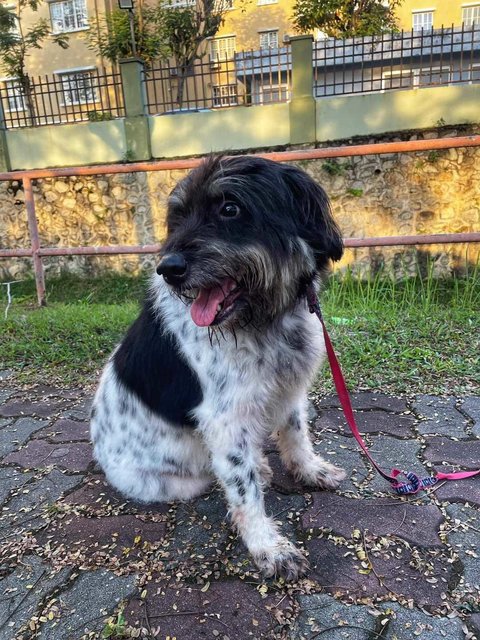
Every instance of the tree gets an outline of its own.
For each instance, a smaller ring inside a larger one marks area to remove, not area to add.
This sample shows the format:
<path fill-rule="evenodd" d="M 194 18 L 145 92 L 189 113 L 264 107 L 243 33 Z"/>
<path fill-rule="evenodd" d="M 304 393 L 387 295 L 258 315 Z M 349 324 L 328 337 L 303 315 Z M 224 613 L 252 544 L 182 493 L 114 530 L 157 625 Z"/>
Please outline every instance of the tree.
<path fill-rule="evenodd" d="M 337 38 L 348 38 L 354 36 L 362 36 L 375 35 L 398 28 L 395 11 L 403 0 L 391 0 L 387 3 L 383 0 L 296 0 L 294 5 L 292 18 L 296 30 L 301 33 L 309 33 L 316 29 L 323 31 L 327 36 Z"/>
<path fill-rule="evenodd" d="M 206 39 L 215 36 L 223 22 L 225 13 L 230 6 L 228 0 L 197 0 L 194 6 L 174 7 L 164 0 L 157 0 L 157 4 L 145 7 L 141 4 L 136 8 L 134 22 L 137 55 L 149 64 L 156 58 L 171 61 L 177 72 L 177 90 L 176 103 L 182 107 L 184 84 L 193 67 L 195 60 L 201 58 L 204 52 L 204 43 Z M 127 11 L 115 10 L 98 20 L 86 36 L 88 46 L 112 62 L 133 56 Z"/>
<path fill-rule="evenodd" d="M 15 9 L 8 9 L 6 5 L 0 4 L 0 65 L 3 71 L 8 77 L 15 78 L 27 108 L 32 125 L 35 123 L 35 107 L 32 95 L 31 81 L 26 66 L 28 57 L 33 49 L 41 49 L 46 40 L 50 40 L 64 49 L 68 47 L 68 36 L 64 34 L 51 34 L 50 25 L 46 19 L 39 19 L 28 28 L 24 28 L 22 21 L 24 11 L 29 9 L 35 13 L 40 5 L 40 0 L 18 0 Z"/>

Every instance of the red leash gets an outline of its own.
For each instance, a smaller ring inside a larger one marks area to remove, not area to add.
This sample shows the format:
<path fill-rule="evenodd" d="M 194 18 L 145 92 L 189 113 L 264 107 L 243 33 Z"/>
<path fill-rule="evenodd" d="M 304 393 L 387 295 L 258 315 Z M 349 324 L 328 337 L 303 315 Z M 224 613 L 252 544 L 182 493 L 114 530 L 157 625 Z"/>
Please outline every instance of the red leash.
<path fill-rule="evenodd" d="M 430 476 L 420 479 L 414 472 L 407 472 L 394 468 L 389 475 L 382 470 L 372 457 L 360 433 L 356 423 L 349 395 L 341 369 L 324 322 L 319 303 L 313 286 L 311 283 L 307 289 L 307 300 L 310 312 L 316 314 L 322 325 L 326 349 L 335 387 L 347 422 L 353 435 L 373 466 L 382 477 L 390 483 L 395 492 L 402 495 L 407 494 L 414 494 L 421 490 L 431 487 L 441 480 L 457 480 L 471 477 L 480 474 L 480 470 L 463 472 L 445 473 L 438 472 L 435 476 Z M 403 475 L 409 482 L 399 482 L 398 477 Z"/>

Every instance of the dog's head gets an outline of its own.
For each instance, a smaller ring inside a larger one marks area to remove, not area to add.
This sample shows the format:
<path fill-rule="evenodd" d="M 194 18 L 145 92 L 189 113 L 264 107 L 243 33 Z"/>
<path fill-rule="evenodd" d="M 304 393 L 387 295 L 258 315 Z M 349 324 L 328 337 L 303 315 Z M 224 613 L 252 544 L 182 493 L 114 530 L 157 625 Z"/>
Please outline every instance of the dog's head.
<path fill-rule="evenodd" d="M 179 296 L 190 304 L 192 318 L 197 325 L 244 324 L 251 320 L 261 323 L 292 307 L 304 292 L 306 285 L 327 267 L 330 259 L 339 260 L 343 250 L 340 232 L 332 217 L 328 199 L 322 188 L 300 169 L 260 158 L 250 157 L 210 157 L 177 184 L 169 198 L 167 220 L 168 232 L 157 271 Z"/>

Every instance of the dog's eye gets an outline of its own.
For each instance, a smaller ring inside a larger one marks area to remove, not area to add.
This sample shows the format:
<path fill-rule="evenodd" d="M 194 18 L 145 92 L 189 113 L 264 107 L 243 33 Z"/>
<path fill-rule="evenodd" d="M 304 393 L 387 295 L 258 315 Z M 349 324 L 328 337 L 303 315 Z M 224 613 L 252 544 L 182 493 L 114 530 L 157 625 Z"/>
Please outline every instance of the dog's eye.
<path fill-rule="evenodd" d="M 221 207 L 219 212 L 221 216 L 231 218 L 238 216 L 240 213 L 240 207 L 236 203 L 232 202 L 226 202 Z"/>

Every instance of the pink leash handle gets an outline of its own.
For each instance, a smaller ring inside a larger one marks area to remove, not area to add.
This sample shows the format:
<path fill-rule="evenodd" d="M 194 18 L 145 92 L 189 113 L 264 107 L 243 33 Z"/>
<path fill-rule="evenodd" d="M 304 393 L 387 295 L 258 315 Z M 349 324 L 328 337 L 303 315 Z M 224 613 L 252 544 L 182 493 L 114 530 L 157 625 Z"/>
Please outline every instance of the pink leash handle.
<path fill-rule="evenodd" d="M 445 473 L 438 472 L 433 476 L 428 476 L 422 479 L 412 472 L 406 472 L 393 468 L 390 475 L 383 471 L 372 457 L 360 433 L 356 423 L 349 395 L 342 371 L 325 325 L 313 284 L 307 286 L 307 300 L 310 312 L 316 314 L 320 321 L 322 326 L 326 349 L 334 383 L 346 420 L 355 439 L 373 466 L 384 479 L 391 483 L 393 490 L 400 495 L 413 494 L 433 486 L 440 480 L 452 480 L 468 478 L 480 474 L 480 470 L 463 472 Z M 397 478 L 402 475 L 408 480 L 401 482 Z"/>

